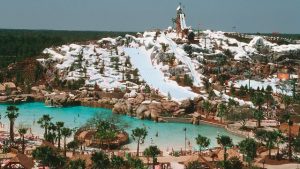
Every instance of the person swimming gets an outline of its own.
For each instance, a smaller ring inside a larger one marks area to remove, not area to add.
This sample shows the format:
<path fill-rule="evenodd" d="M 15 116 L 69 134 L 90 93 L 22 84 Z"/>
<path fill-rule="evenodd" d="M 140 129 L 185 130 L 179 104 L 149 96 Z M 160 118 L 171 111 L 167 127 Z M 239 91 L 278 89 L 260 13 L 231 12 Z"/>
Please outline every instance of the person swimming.
<path fill-rule="evenodd" d="M 156 134 L 156 137 L 158 137 L 158 131 Z"/>

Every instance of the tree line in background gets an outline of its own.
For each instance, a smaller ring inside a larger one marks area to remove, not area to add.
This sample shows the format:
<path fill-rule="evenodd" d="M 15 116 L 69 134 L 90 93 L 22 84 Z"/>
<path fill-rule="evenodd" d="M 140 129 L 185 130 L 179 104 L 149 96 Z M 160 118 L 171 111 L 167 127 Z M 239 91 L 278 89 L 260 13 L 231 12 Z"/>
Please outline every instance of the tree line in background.
<path fill-rule="evenodd" d="M 48 47 L 55 46 L 63 45 L 64 44 L 78 42 L 82 42 L 90 40 L 96 40 L 100 39 L 104 37 L 110 37 L 123 36 L 133 32 L 107 32 L 85 31 L 64 31 L 42 30 L 20 30 L 4 29 L 0 29 L 0 56 L 1 60 L 0 64 L 0 68 L 6 67 L 11 63 L 24 60 L 26 58 L 32 57 L 40 55 L 43 50 Z"/>

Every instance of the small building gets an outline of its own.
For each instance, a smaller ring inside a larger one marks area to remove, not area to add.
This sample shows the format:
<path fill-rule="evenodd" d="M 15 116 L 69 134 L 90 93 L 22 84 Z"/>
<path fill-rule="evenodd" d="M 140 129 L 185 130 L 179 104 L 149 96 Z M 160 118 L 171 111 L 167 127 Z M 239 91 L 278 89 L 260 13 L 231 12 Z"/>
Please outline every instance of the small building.
<path fill-rule="evenodd" d="M 291 134 L 294 138 L 295 137 L 299 136 L 300 132 L 300 125 L 295 125 L 295 124 L 291 126 L 290 125 Z M 279 129 L 282 133 L 289 134 L 289 127 L 287 123 L 282 123 L 279 128 Z"/>
<path fill-rule="evenodd" d="M 30 158 L 24 154 L 18 154 L 10 160 L 4 165 L 3 169 L 32 169 L 34 167 L 34 163 L 33 159 Z"/>
<path fill-rule="evenodd" d="M 277 74 L 277 78 L 283 81 L 289 80 L 290 78 L 290 76 L 289 71 L 287 67 L 282 67 L 284 68 L 279 69 Z"/>

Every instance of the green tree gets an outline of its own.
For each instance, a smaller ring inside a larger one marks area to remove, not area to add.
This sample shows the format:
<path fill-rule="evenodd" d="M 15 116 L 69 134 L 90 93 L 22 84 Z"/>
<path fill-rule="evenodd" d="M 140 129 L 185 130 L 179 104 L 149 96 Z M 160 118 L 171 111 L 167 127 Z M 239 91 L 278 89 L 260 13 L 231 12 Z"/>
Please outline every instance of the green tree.
<path fill-rule="evenodd" d="M 202 106 L 204 110 L 206 113 L 206 118 L 207 118 L 211 110 L 211 105 L 209 101 L 207 100 L 208 101 L 204 100 L 202 103 Z"/>
<path fill-rule="evenodd" d="M 16 119 L 19 115 L 18 111 L 19 109 L 15 106 L 8 106 L 7 109 L 6 113 L 6 117 L 9 119 L 10 123 L 10 141 L 13 142 L 14 142 L 14 124 Z"/>
<path fill-rule="evenodd" d="M 111 161 L 111 169 L 124 169 L 128 168 L 126 167 L 126 163 L 124 159 L 122 157 L 116 156 L 112 156 Z"/>
<path fill-rule="evenodd" d="M 44 137 L 45 139 L 48 134 L 48 128 L 50 124 L 50 122 L 52 118 L 49 114 L 46 114 L 44 115 L 36 122 L 41 125 L 39 126 L 42 128 L 44 128 Z"/>
<path fill-rule="evenodd" d="M 294 151 L 299 153 L 300 151 L 300 136 L 298 135 L 294 140 L 292 146 L 294 150 Z"/>
<path fill-rule="evenodd" d="M 167 96 L 168 100 L 171 100 L 172 98 L 170 93 L 169 91 Z"/>
<path fill-rule="evenodd" d="M 273 91 L 273 89 L 269 84 L 266 88 L 266 92 L 269 94 L 271 94 Z"/>
<path fill-rule="evenodd" d="M 69 163 L 68 169 L 85 169 L 86 168 L 86 164 L 85 160 L 81 159 L 76 159 L 78 160 L 71 160 Z"/>
<path fill-rule="evenodd" d="M 138 158 L 133 158 L 129 155 L 127 155 L 127 161 L 130 168 L 139 169 L 146 169 L 146 168 L 142 160 Z"/>
<path fill-rule="evenodd" d="M 275 140 L 277 149 L 277 155 L 276 156 L 278 160 L 279 158 L 280 144 L 283 144 L 284 142 L 284 136 L 280 130 L 274 130 L 274 134 L 276 135 L 276 142 Z"/>
<path fill-rule="evenodd" d="M 140 144 L 143 144 L 146 137 L 148 133 L 146 129 L 147 128 L 134 128 L 136 129 L 132 130 L 132 134 L 131 135 L 133 139 L 133 140 L 137 142 L 137 156 L 139 156 L 139 148 Z"/>
<path fill-rule="evenodd" d="M 249 118 L 253 117 L 253 113 L 248 110 L 240 109 L 240 110 L 236 108 L 233 110 L 229 111 L 227 115 L 226 114 L 226 119 L 230 121 L 237 122 L 239 122 L 241 125 L 241 129 L 244 129 L 247 121 Z"/>
<path fill-rule="evenodd" d="M 252 98 L 251 96 L 251 100 L 256 107 L 259 107 L 257 108 L 261 111 L 262 110 L 262 106 L 265 102 L 265 98 L 263 94 L 264 93 L 259 92 L 255 94 L 254 94 Z"/>
<path fill-rule="evenodd" d="M 229 98 L 228 103 L 228 105 L 229 109 L 235 107 L 239 105 L 239 103 L 233 99 Z"/>
<path fill-rule="evenodd" d="M 230 94 L 233 96 L 235 96 L 236 91 L 234 85 L 232 83 L 230 86 Z"/>
<path fill-rule="evenodd" d="M 245 138 L 247 139 L 243 140 L 239 143 L 240 151 L 246 158 L 247 163 L 248 161 L 249 166 L 251 166 L 251 162 L 253 161 L 256 156 L 257 146 L 257 144 L 255 140 L 251 138 Z"/>
<path fill-rule="evenodd" d="M 188 86 L 192 86 L 193 84 L 193 79 L 187 74 L 185 74 L 184 76 L 183 83 L 184 81 L 184 85 Z"/>
<path fill-rule="evenodd" d="M 61 135 L 63 136 L 64 142 L 64 156 L 66 156 L 66 150 L 67 152 L 66 143 L 66 138 L 71 136 L 72 134 L 72 130 L 68 128 L 65 127 L 61 129 Z"/>
<path fill-rule="evenodd" d="M 282 98 L 282 102 L 283 102 L 285 106 L 285 110 L 286 112 L 289 107 L 293 102 L 293 98 L 292 97 L 287 95 L 283 95 Z"/>
<path fill-rule="evenodd" d="M 75 150 L 79 148 L 79 142 L 76 140 L 74 140 L 72 141 L 67 144 L 67 148 L 71 150 L 72 150 L 73 156 L 75 154 Z"/>
<path fill-rule="evenodd" d="M 274 99 L 272 95 L 272 94 L 267 93 L 265 96 L 265 101 L 267 104 L 267 109 L 269 109 L 269 108 L 272 104 L 273 102 L 274 104 Z"/>
<path fill-rule="evenodd" d="M 150 86 L 148 85 L 146 85 L 144 89 L 145 94 L 146 93 L 150 93 L 151 91 Z"/>
<path fill-rule="evenodd" d="M 233 143 L 231 138 L 229 136 L 223 135 L 222 136 L 218 136 L 217 139 L 217 143 L 223 147 L 224 151 L 224 162 L 226 161 L 227 157 L 227 149 L 228 147 L 232 147 Z"/>
<path fill-rule="evenodd" d="M 223 117 L 226 115 L 228 110 L 227 111 L 227 106 L 223 103 L 222 103 L 218 105 L 217 114 L 218 118 L 219 116 L 220 118 L 221 123 L 223 121 Z"/>
<path fill-rule="evenodd" d="M 273 149 L 275 145 L 277 140 L 277 133 L 274 131 L 267 131 L 266 134 L 265 141 L 267 149 L 268 147 L 269 153 L 269 158 L 271 158 L 271 153 L 272 147 Z"/>
<path fill-rule="evenodd" d="M 110 122 L 104 121 L 100 121 L 97 125 L 96 138 L 100 139 L 102 145 L 103 147 L 103 142 L 106 141 L 108 149 L 110 148 L 110 142 L 114 140 L 116 136 L 117 132 L 114 125 L 113 126 Z"/>
<path fill-rule="evenodd" d="M 264 114 L 263 111 L 258 109 L 257 111 L 257 109 L 253 111 L 253 115 L 257 122 L 257 127 L 260 128 L 261 126 L 261 122 L 264 118 Z"/>
<path fill-rule="evenodd" d="M 202 169 L 203 168 L 201 163 L 198 161 L 191 161 L 190 163 L 189 161 L 186 167 L 186 169 Z"/>
<path fill-rule="evenodd" d="M 24 154 L 25 150 L 25 137 L 24 139 L 26 132 L 27 134 L 27 129 L 25 128 L 20 128 L 18 131 L 22 139 L 22 154 Z"/>
<path fill-rule="evenodd" d="M 37 147 L 34 151 L 33 149 L 32 155 L 35 160 L 39 161 L 39 163 L 43 165 L 43 169 L 44 168 L 47 166 L 50 168 L 56 168 L 60 169 L 61 168 L 65 168 L 66 162 L 66 158 L 60 155 L 51 148 L 47 146 L 39 146 L 41 147 Z"/>
<path fill-rule="evenodd" d="M 102 151 L 98 152 L 96 152 L 92 154 L 91 158 L 92 162 L 92 169 L 108 169 L 110 165 L 110 161 L 107 155 Z"/>
<path fill-rule="evenodd" d="M 58 145 L 58 149 L 62 148 L 61 147 L 61 130 L 63 126 L 64 128 L 64 122 L 59 121 L 57 122 L 56 123 L 57 133 Z"/>
<path fill-rule="evenodd" d="M 199 147 L 199 156 L 203 147 L 204 148 L 205 148 L 209 146 L 210 144 L 210 139 L 206 137 L 199 134 L 198 135 L 195 139 L 196 139 L 196 143 Z"/>
<path fill-rule="evenodd" d="M 233 157 L 228 160 L 224 162 L 225 161 L 220 161 L 217 163 L 217 167 L 227 169 L 241 169 L 243 168 L 243 164 L 239 159 L 238 157 Z"/>
<path fill-rule="evenodd" d="M 33 150 L 32 154 L 33 158 L 43 165 L 43 168 L 45 168 L 45 166 L 50 166 L 51 160 L 52 160 L 51 157 L 53 156 L 54 152 L 55 151 L 51 148 L 46 146 L 40 146 L 42 147 L 38 147 L 34 150 Z"/>
<path fill-rule="evenodd" d="M 144 150 L 143 154 L 147 157 L 152 157 L 152 168 L 155 169 L 156 160 L 156 156 L 160 154 L 160 151 L 158 147 L 156 146 L 150 146 Z"/>

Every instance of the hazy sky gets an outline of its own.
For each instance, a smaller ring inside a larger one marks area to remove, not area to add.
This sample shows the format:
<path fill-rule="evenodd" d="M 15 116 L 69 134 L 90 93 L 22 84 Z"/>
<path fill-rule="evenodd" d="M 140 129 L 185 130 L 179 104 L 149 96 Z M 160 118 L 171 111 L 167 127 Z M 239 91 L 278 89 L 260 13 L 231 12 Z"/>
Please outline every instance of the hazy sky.
<path fill-rule="evenodd" d="M 300 0 L 180 0 L 85 0 L 0 0 L 0 28 L 37 29 L 89 30 L 122 31 L 141 31 L 154 28 L 166 28 L 171 25 L 171 18 L 175 16 L 176 12 L 176 8 L 181 1 L 185 8 L 185 12 L 187 16 L 187 24 L 194 28 L 198 28 L 200 23 L 201 29 L 208 29 L 228 31 L 232 31 L 232 27 L 236 25 L 236 30 L 242 32 L 265 32 L 300 33 Z"/>

